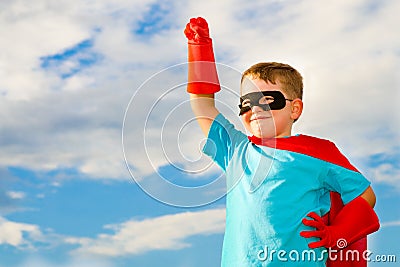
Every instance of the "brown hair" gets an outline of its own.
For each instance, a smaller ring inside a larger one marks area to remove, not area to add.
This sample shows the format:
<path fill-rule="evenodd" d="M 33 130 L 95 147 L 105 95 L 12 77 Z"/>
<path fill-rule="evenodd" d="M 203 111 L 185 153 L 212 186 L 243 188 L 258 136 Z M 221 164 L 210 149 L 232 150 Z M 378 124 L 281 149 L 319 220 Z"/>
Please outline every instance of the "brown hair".
<path fill-rule="evenodd" d="M 303 79 L 300 73 L 295 69 L 289 65 L 281 63 L 273 62 L 268 62 L 266 63 L 258 63 L 252 66 L 248 69 L 242 74 L 241 83 L 242 83 L 245 77 L 248 76 L 255 78 L 261 79 L 267 82 L 274 84 L 278 81 L 282 84 L 282 89 L 289 97 L 293 98 L 298 98 L 302 99 L 303 91 Z"/>

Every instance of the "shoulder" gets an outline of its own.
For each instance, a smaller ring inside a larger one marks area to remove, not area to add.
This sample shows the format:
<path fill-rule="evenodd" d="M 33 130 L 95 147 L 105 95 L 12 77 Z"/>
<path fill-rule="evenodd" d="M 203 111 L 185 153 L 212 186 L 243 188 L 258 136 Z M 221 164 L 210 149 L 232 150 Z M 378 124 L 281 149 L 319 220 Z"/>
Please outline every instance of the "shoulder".
<path fill-rule="evenodd" d="M 214 119 L 212 123 L 212 126 L 213 130 L 222 131 L 220 130 L 225 131 L 231 135 L 236 135 L 243 139 L 247 139 L 246 135 L 242 132 L 240 130 L 236 129 L 235 125 L 228 120 L 222 113 L 219 113 Z"/>
<path fill-rule="evenodd" d="M 322 153 L 327 153 L 335 151 L 337 149 L 333 142 L 328 140 L 316 137 L 301 134 L 301 135 L 292 136 L 288 138 L 280 138 L 276 139 L 276 148 L 279 149 L 288 150 L 299 153 L 312 156 L 322 156 Z"/>
<path fill-rule="evenodd" d="M 294 141 L 296 141 L 298 143 L 312 147 L 314 147 L 323 146 L 320 148 L 326 148 L 324 149 L 330 148 L 331 150 L 334 146 L 335 148 L 335 144 L 329 140 L 313 136 L 300 134 L 301 135 L 295 136 Z"/>
<path fill-rule="evenodd" d="M 312 136 L 304 135 L 300 135 L 296 136 L 290 137 L 288 141 L 283 140 L 282 144 L 277 143 L 277 149 L 284 149 L 310 156 L 327 162 L 333 164 L 355 171 L 358 171 L 339 150 L 335 144 L 329 140 Z"/>
<path fill-rule="evenodd" d="M 208 134 L 207 138 L 214 141 L 214 145 L 218 146 L 222 145 L 221 142 L 225 146 L 235 146 L 240 143 L 248 142 L 247 136 L 241 131 L 236 129 L 234 125 L 224 116 L 220 112 L 213 121 Z"/>

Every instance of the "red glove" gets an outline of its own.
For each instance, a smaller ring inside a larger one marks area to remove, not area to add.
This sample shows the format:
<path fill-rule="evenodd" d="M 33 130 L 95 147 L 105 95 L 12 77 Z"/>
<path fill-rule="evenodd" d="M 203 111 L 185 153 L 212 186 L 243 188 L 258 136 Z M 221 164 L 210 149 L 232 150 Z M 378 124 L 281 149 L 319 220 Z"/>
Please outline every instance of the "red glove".
<path fill-rule="evenodd" d="M 367 201 L 361 197 L 357 197 L 346 205 L 343 208 L 336 217 L 332 220 L 330 225 L 326 225 L 323 221 L 321 217 L 314 212 L 309 213 L 307 216 L 311 217 L 314 220 L 303 219 L 303 223 L 304 225 L 316 228 L 316 230 L 310 231 L 303 231 L 299 234 L 304 238 L 317 237 L 321 240 L 309 244 L 309 248 L 327 247 L 325 248 L 341 249 L 365 236 L 378 230 L 380 225 L 376 214 Z"/>
<path fill-rule="evenodd" d="M 205 19 L 199 17 L 197 18 L 191 18 L 184 31 L 185 34 L 188 39 L 188 59 L 189 63 L 188 68 L 188 81 L 187 92 L 195 94 L 212 94 L 218 92 L 220 88 L 212 45 L 212 40 L 209 36 L 209 30 L 208 25 Z"/>

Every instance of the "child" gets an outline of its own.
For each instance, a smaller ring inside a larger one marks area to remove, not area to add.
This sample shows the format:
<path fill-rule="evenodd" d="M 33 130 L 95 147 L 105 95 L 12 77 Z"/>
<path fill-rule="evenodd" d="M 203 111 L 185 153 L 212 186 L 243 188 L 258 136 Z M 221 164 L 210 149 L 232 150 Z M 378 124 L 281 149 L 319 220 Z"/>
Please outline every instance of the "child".
<path fill-rule="evenodd" d="M 291 135 L 293 123 L 300 117 L 303 108 L 302 95 L 303 86 L 301 75 L 289 65 L 278 63 L 260 63 L 253 66 L 243 73 L 241 84 L 240 113 L 244 126 L 252 135 L 248 137 L 237 129 L 216 109 L 214 102 L 214 94 L 220 90 L 211 40 L 209 35 L 207 22 L 203 18 L 190 19 L 185 30 L 189 48 L 188 85 L 192 108 L 201 129 L 208 138 L 203 150 L 221 167 L 226 174 L 228 187 L 226 202 L 226 227 L 222 255 L 222 266 L 325 266 L 327 258 L 326 248 L 343 248 L 340 241 L 350 244 L 356 241 L 379 228 L 378 219 L 372 208 L 375 203 L 375 196 L 368 181 L 357 171 L 330 141 L 304 135 Z M 330 208 L 330 192 L 338 192 L 346 205 L 327 224 L 321 216 L 327 214 Z M 304 219 L 307 215 L 312 219 Z"/>

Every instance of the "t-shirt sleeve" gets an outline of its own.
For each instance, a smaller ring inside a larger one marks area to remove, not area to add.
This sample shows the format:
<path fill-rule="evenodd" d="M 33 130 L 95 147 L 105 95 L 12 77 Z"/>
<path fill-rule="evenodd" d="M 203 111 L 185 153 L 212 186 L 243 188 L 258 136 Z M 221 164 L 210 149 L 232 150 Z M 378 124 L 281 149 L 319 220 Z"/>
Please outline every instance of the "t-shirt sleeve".
<path fill-rule="evenodd" d="M 240 144 L 244 142 L 248 142 L 247 136 L 242 132 L 238 130 L 220 113 L 214 120 L 211 126 L 209 131 L 207 140 L 203 148 L 203 152 L 210 157 L 225 171 L 233 155 L 235 150 Z"/>
<path fill-rule="evenodd" d="M 327 173 L 325 182 L 325 186 L 329 189 L 328 190 L 337 192 L 340 194 L 344 204 L 346 204 L 363 193 L 367 189 L 371 182 L 363 175 L 353 166 L 350 163 L 344 155 L 333 144 L 333 149 L 331 153 L 337 154 L 340 164 L 331 163 L 327 162 Z"/>

